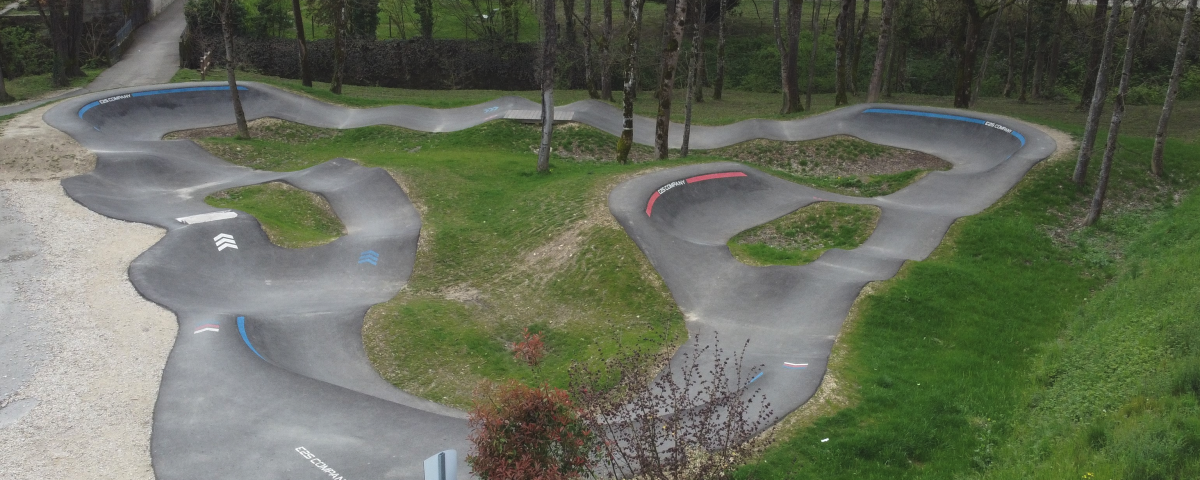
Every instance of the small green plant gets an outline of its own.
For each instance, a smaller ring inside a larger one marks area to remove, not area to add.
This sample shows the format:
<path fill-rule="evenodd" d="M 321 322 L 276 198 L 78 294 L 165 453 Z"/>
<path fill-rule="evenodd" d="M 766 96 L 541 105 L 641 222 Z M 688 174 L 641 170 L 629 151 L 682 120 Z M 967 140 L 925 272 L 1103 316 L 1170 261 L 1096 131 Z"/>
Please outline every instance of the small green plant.
<path fill-rule="evenodd" d="M 484 480 L 562 480 L 578 478 L 591 472 L 593 455 L 598 451 L 599 444 L 596 437 L 589 428 L 585 412 L 574 405 L 565 391 L 543 385 L 535 389 L 511 380 L 502 384 L 484 382 L 478 391 L 476 403 L 469 416 L 470 437 L 473 447 L 467 461 L 475 475 Z"/>

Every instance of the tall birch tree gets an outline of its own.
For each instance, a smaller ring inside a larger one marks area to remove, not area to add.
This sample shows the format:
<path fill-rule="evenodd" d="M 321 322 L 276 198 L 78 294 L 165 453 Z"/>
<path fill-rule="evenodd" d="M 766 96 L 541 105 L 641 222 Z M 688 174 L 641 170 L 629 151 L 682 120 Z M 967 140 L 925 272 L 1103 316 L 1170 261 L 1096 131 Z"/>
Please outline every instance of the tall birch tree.
<path fill-rule="evenodd" d="M 881 84 L 883 80 L 885 63 L 889 46 L 892 24 L 892 19 L 895 3 L 899 0 L 883 0 L 880 27 L 880 31 L 877 44 L 876 55 L 874 62 L 872 74 L 868 87 L 867 102 L 872 103 L 878 101 L 881 91 Z"/>
<path fill-rule="evenodd" d="M 1130 78 L 1136 41 L 1148 15 L 1149 0 L 1138 0 L 1134 7 L 1126 42 L 1126 49 L 1124 54 L 1121 77 L 1117 94 L 1114 100 L 1112 119 L 1111 119 L 1097 187 L 1092 199 L 1088 215 L 1084 222 L 1084 226 L 1090 226 L 1096 223 L 1101 215 L 1111 172 L 1112 163 L 1117 149 L 1118 137 L 1125 109 L 1125 99 L 1129 89 Z"/>
<path fill-rule="evenodd" d="M 1164 176 L 1163 151 L 1165 146 L 1166 130 L 1179 90 L 1179 86 L 1186 58 L 1190 36 L 1190 32 L 1198 0 L 1189 0 L 1184 15 L 1173 68 L 1164 105 L 1157 128 L 1151 162 L 1151 173 L 1158 177 Z"/>
<path fill-rule="evenodd" d="M 229 86 L 239 138 L 250 139 L 250 134 L 240 98 L 235 75 L 235 67 L 232 28 L 230 20 L 230 5 L 235 0 L 218 0 L 222 28 L 223 40 L 226 52 L 226 63 L 227 81 Z"/>
<path fill-rule="evenodd" d="M 623 92 L 623 121 L 622 132 L 617 144 L 617 161 L 622 164 L 628 163 L 628 158 L 633 142 L 633 110 L 637 80 L 637 58 L 640 39 L 640 30 L 642 22 L 642 11 L 646 0 L 629 0 L 628 5 L 627 60 Z"/>
<path fill-rule="evenodd" d="M 1121 18 L 1121 8 L 1124 0 L 1115 0 L 1110 11 L 1110 16 L 1106 30 L 1096 81 L 1093 91 L 1093 96 L 1086 121 L 1083 139 L 1080 144 L 1080 148 L 1075 169 L 1073 175 L 1073 181 L 1080 189 L 1084 186 L 1098 128 L 1100 116 L 1107 97 L 1109 64 Z"/>
<path fill-rule="evenodd" d="M 655 151 L 657 159 L 666 159 L 669 153 L 668 144 L 673 91 L 680 47 L 687 20 L 688 0 L 674 0 L 668 4 L 667 32 L 665 32 L 660 71 L 660 85 L 657 93 L 658 107 L 655 135 Z"/>
<path fill-rule="evenodd" d="M 556 0 L 541 0 L 542 6 L 541 71 L 542 111 L 542 130 L 540 146 L 538 151 L 537 170 L 540 174 L 548 172 L 554 121 L 554 106 L 553 95 L 555 74 L 557 31 Z"/>

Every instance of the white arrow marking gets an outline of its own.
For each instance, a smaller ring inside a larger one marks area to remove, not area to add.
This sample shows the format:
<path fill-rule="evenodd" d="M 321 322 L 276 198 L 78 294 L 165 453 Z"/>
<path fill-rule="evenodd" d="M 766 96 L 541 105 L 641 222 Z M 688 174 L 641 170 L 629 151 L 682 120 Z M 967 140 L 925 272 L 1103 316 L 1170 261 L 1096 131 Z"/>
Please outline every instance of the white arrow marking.
<path fill-rule="evenodd" d="M 215 241 L 218 241 L 222 239 L 226 239 L 233 240 L 234 238 L 231 234 L 222 233 L 212 239 Z"/>
<path fill-rule="evenodd" d="M 196 334 L 204 332 L 218 332 L 220 331 L 216 328 L 209 327 L 207 328 L 200 329 L 195 331 L 194 334 Z"/>
<path fill-rule="evenodd" d="M 222 244 L 218 246 L 218 251 L 221 251 L 227 248 L 239 249 L 238 248 L 236 244 Z"/>

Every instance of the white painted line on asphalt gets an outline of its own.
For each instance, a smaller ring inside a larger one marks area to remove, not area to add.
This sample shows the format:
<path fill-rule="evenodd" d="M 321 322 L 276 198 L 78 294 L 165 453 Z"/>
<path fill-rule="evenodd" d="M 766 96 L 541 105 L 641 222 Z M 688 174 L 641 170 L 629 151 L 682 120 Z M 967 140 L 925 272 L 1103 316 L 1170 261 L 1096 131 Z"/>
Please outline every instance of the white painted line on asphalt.
<path fill-rule="evenodd" d="M 236 212 L 232 211 L 224 211 L 222 212 L 214 212 L 177 218 L 175 219 L 182 223 L 190 225 L 220 220 L 235 218 L 238 216 Z"/>

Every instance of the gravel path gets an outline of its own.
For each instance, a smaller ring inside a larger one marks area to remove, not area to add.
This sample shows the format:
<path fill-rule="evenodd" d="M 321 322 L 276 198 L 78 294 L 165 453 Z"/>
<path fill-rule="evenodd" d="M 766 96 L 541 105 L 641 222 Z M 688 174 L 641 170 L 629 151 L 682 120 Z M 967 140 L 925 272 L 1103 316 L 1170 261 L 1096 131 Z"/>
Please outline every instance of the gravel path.
<path fill-rule="evenodd" d="M 104 478 L 153 479 L 149 450 L 151 420 L 162 371 L 177 329 L 174 314 L 143 299 L 130 284 L 126 273 L 129 263 L 163 236 L 161 229 L 102 217 L 65 196 L 58 180 L 91 169 L 95 159 L 66 135 L 42 123 L 42 107 L 0 126 L 0 150 L 6 154 L 0 165 L 0 232 L 11 231 L 1 252 L 0 273 L 5 274 L 11 304 L 0 321 L 9 342 L 0 341 L 0 371 L 21 380 L 0 391 L 0 473 L 6 478 L 100 479 Z"/>

